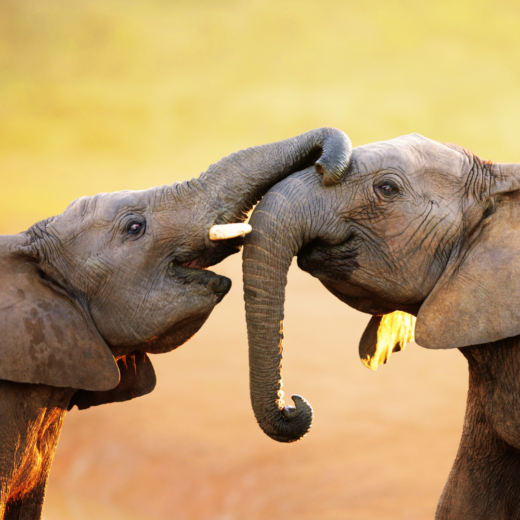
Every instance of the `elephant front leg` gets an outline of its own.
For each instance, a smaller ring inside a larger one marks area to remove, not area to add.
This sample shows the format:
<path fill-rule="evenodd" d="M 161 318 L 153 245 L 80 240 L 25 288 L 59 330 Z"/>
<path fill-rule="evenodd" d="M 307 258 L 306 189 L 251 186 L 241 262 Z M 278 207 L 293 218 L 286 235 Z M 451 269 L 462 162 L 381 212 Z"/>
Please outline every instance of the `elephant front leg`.
<path fill-rule="evenodd" d="M 57 445 L 62 424 L 62 420 L 58 419 L 49 426 L 46 431 L 40 433 L 38 441 L 38 451 L 33 450 L 28 459 L 28 468 L 19 472 L 18 476 L 12 481 L 11 492 L 4 509 L 4 514 L 0 516 L 1 520 L 37 520 L 41 518 L 47 484 L 53 459 Z"/>
<path fill-rule="evenodd" d="M 69 401 L 74 393 L 74 389 L 48 387 L 43 385 L 31 385 L 0 381 L 0 423 L 4 427 L 0 435 L 0 520 L 38 520 L 41 516 L 47 482 Z"/>
<path fill-rule="evenodd" d="M 486 414 L 483 389 L 479 385 L 479 379 L 472 376 L 470 368 L 470 383 L 463 432 L 457 456 L 440 499 L 435 516 L 435 520 L 520 520 L 520 451 L 504 441 L 497 434 Z"/>

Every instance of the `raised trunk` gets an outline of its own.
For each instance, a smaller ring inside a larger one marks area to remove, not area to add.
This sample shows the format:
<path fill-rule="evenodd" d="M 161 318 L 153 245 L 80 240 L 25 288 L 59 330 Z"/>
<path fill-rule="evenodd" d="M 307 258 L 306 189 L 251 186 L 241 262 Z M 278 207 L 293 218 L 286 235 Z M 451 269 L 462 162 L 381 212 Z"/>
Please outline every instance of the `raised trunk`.
<path fill-rule="evenodd" d="M 313 130 L 290 139 L 246 149 L 225 157 L 215 164 L 211 165 L 207 171 L 200 176 L 198 180 L 211 198 L 216 201 L 218 214 L 216 224 L 246 220 L 247 213 L 272 186 L 286 177 L 315 163 L 317 171 L 323 175 L 323 184 L 328 185 L 338 183 L 347 170 L 352 150 L 350 140 L 342 131 L 332 128 L 323 128 Z"/>
<path fill-rule="evenodd" d="M 285 289 L 287 282 L 287 275 L 292 259 L 304 245 L 316 238 L 321 227 L 327 226 L 326 217 L 319 212 L 327 209 L 319 201 L 320 191 L 334 188 L 323 188 L 314 171 L 310 168 L 279 184 L 264 197 L 251 217 L 252 233 L 246 238 L 243 257 L 244 289 L 249 346 L 250 388 L 253 410 L 260 426 L 267 435 L 280 442 L 293 442 L 305 435 L 312 424 L 312 409 L 305 399 L 297 395 L 292 396 L 297 407 L 286 407 L 283 399 L 281 370 Z M 311 208 L 312 214 L 300 210 L 304 208 Z"/>

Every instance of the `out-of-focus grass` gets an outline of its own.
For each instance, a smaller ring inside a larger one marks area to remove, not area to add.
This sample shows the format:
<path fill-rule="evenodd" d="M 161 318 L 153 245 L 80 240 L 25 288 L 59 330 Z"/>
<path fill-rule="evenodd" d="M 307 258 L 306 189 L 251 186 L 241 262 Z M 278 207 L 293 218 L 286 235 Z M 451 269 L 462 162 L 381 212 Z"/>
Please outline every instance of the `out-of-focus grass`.
<path fill-rule="evenodd" d="M 520 4 L 513 0 L 485 1 L 454 0 L 385 2 L 381 0 L 309 2 L 290 0 L 209 1 L 95 0 L 1 0 L 0 9 L 0 232 L 19 232 L 37 220 L 61 211 L 75 197 L 100 191 L 143 188 L 195 176 L 218 158 L 242 147 L 285 138 L 318 126 L 331 125 L 343 128 L 357 145 L 416 131 L 436 139 L 461 143 L 483 156 L 504 161 L 518 161 L 520 98 Z"/>

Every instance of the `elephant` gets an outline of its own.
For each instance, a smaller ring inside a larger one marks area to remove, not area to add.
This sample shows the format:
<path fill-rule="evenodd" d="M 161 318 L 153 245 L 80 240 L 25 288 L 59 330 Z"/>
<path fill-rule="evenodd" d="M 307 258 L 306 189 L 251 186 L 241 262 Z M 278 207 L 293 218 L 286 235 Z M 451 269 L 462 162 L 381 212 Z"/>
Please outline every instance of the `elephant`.
<path fill-rule="evenodd" d="M 244 294 L 249 344 L 251 402 L 257 421 L 265 433 L 279 442 L 295 442 L 308 432 L 314 415 L 310 405 L 301 395 L 292 396 L 295 406 L 284 405 L 281 372 L 285 288 L 288 270 L 294 255 L 300 268 L 318 279 L 332 294 L 351 307 L 373 316 L 362 338 L 359 351 L 366 365 L 374 368 L 413 337 L 415 327 L 416 343 L 428 349 L 460 349 L 469 365 L 469 387 L 462 438 L 455 461 L 437 507 L 436 520 L 520 519 L 520 320 L 520 164 L 502 164 L 484 160 L 458 145 L 439 143 L 415 133 L 354 148 L 346 176 L 336 185 L 324 190 L 315 172 L 308 168 L 294 174 L 274 186 L 258 204 L 249 221 L 254 230 L 245 239 L 243 257 Z M 389 342 L 390 353 L 377 352 L 379 340 Z"/>
<path fill-rule="evenodd" d="M 39 222 L 21 234 L 0 236 L 0 317 L 2 362 L 0 366 L 0 518 L 12 520 L 40 518 L 50 468 L 66 412 L 76 405 L 79 410 L 103 404 L 128 400 L 152 392 L 156 377 L 148 355 L 175 350 L 197 332 L 231 287 L 231 281 L 206 269 L 239 250 L 250 225 L 243 223 L 252 207 L 271 186 L 293 172 L 313 164 L 328 186 L 338 182 L 347 168 L 351 145 L 344 132 L 324 127 L 287 140 L 243 150 L 220 160 L 197 179 L 141 191 L 124 191 L 77 199 L 61 214 Z"/>

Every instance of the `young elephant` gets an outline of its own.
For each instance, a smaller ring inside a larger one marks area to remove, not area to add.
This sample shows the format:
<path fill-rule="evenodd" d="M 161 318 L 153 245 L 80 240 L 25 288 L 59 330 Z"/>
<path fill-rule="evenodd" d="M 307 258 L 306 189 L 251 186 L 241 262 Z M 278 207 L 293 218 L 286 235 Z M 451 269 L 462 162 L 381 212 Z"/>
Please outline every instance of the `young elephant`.
<path fill-rule="evenodd" d="M 38 223 L 24 233 L 0 237 L 0 316 L 2 361 L 0 367 L 0 518 L 33 520 L 40 517 L 46 483 L 65 413 L 75 404 L 81 409 L 110 402 L 125 401 L 152 391 L 155 385 L 155 373 L 146 354 L 168 352 L 187 341 L 202 325 L 230 288 L 230 280 L 203 269 L 238 251 L 245 229 L 226 224 L 243 222 L 248 211 L 273 184 L 300 168 L 315 163 L 326 184 L 337 182 L 347 167 L 351 147 L 347 137 L 337 129 L 320 129 L 283 141 L 238 152 L 213 165 L 196 180 L 137 192 L 127 191 L 81 198 L 70 205 L 62 214 Z"/>
<path fill-rule="evenodd" d="M 263 430 L 276 441 L 293 442 L 307 433 L 312 422 L 312 409 L 302 397 L 292 396 L 297 408 L 285 407 L 281 394 L 282 322 L 287 271 L 295 254 L 300 267 L 319 279 L 334 296 L 360 311 L 374 315 L 363 337 L 360 353 L 372 355 L 381 318 L 399 310 L 417 317 L 415 334 L 418 344 L 431 349 L 459 348 L 469 362 L 470 382 L 464 429 L 459 451 L 438 507 L 436 519 L 479 520 L 520 518 L 520 307 L 520 269 L 518 260 L 520 239 L 520 164 L 494 164 L 483 161 L 461 147 L 438 143 L 416 134 L 354 148 L 348 173 L 341 183 L 325 191 L 313 170 L 303 170 L 275 186 L 257 206 L 250 221 L 254 231 L 245 239 L 243 270 L 250 354 L 251 399 L 256 417 Z M 393 322 L 398 329 L 389 346 L 409 340 L 413 318 Z"/>

